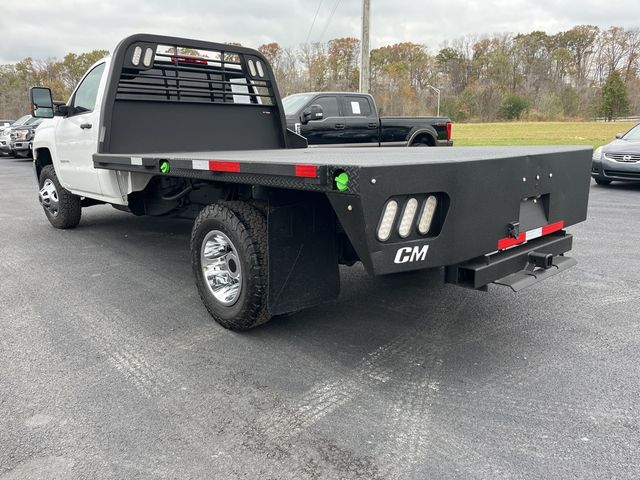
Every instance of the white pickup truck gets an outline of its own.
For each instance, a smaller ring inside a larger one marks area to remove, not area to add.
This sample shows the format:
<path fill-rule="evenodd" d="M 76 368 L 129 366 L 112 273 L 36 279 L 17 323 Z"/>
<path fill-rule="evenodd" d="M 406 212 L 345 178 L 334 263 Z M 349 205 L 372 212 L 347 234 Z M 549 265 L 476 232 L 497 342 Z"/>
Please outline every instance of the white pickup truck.
<path fill-rule="evenodd" d="M 372 275 L 445 267 L 445 282 L 485 291 L 490 283 L 508 286 L 515 291 L 545 279 L 575 264 L 565 253 L 572 248 L 572 237 L 564 229 L 586 219 L 592 151 L 584 147 L 528 147 L 417 149 L 386 147 L 308 149 L 306 140 L 287 128 L 285 114 L 271 67 L 259 52 L 247 48 L 187 39 L 139 34 L 123 39 L 111 57 L 97 63 L 87 72 L 65 106 L 53 103 L 49 88 L 31 88 L 33 116 L 46 118 L 33 139 L 34 161 L 44 213 L 55 228 L 73 228 L 80 222 L 82 207 L 105 203 L 137 215 L 172 215 L 195 219 L 191 240 L 191 258 L 196 286 L 207 309 L 222 326 L 238 330 L 251 328 L 276 316 L 336 298 L 340 290 L 339 266 L 361 262 Z"/>

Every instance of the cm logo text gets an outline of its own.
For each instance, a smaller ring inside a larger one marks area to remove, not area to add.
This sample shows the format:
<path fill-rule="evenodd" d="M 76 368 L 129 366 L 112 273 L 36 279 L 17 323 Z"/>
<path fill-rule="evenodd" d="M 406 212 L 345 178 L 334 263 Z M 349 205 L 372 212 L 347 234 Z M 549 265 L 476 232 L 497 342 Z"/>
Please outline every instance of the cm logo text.
<path fill-rule="evenodd" d="M 399 248 L 396 253 L 394 260 L 394 263 L 399 264 L 415 262 L 422 261 L 426 260 L 429 245 L 422 245 L 424 246 L 405 247 Z"/>

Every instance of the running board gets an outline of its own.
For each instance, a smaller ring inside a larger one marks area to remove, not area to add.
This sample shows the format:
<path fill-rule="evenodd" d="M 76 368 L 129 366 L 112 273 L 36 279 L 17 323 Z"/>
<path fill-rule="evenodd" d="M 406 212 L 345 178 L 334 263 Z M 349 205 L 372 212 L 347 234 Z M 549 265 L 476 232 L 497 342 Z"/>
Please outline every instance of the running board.
<path fill-rule="evenodd" d="M 522 245 L 488 255 L 481 256 L 465 262 L 445 268 L 445 281 L 466 288 L 486 290 L 489 283 L 493 283 L 511 288 L 515 293 L 536 283 L 559 273 L 577 264 L 575 259 L 563 255 L 572 248 L 572 236 L 562 231 L 543 237 L 532 240 Z"/>

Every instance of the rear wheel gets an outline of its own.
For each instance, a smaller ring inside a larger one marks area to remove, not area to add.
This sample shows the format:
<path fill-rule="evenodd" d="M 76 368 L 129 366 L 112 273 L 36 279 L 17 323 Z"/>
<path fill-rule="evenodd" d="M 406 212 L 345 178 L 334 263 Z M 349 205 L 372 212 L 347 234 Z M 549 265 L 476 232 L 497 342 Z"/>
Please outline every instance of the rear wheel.
<path fill-rule="evenodd" d="M 233 330 L 246 330 L 266 322 L 271 318 L 267 308 L 267 232 L 265 218 L 259 210 L 242 202 L 229 202 L 222 204 L 215 204 L 205 207 L 197 217 L 192 231 L 191 242 L 192 265 L 196 284 L 201 298 L 205 306 L 214 319 L 224 327 Z"/>
<path fill-rule="evenodd" d="M 609 185 L 613 182 L 611 180 L 595 179 L 595 181 L 598 185 L 602 185 L 604 186 Z"/>
<path fill-rule="evenodd" d="M 79 224 L 81 216 L 81 199 L 62 187 L 58 179 L 53 165 L 47 165 L 41 170 L 39 181 L 40 188 L 39 195 L 39 200 L 43 207 L 45 213 L 52 226 L 56 228 L 63 229 L 74 228 Z"/>

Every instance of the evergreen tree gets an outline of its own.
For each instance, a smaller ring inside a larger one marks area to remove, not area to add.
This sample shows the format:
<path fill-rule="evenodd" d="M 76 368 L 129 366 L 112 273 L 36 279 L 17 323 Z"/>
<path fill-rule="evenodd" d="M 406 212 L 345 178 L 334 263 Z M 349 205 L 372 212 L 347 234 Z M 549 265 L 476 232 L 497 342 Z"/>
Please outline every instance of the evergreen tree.
<path fill-rule="evenodd" d="M 615 117 L 624 116 L 629 114 L 629 102 L 626 87 L 618 71 L 614 69 L 609 75 L 603 86 L 600 113 L 610 121 Z"/>

